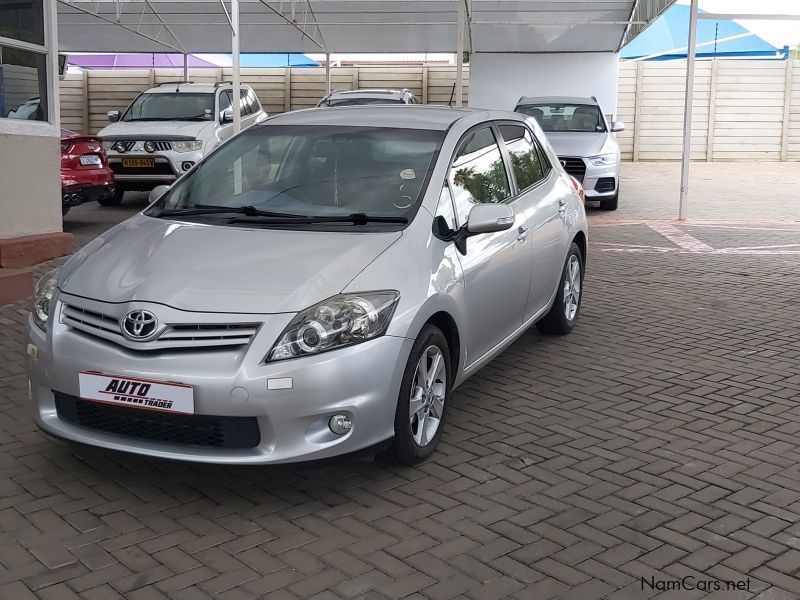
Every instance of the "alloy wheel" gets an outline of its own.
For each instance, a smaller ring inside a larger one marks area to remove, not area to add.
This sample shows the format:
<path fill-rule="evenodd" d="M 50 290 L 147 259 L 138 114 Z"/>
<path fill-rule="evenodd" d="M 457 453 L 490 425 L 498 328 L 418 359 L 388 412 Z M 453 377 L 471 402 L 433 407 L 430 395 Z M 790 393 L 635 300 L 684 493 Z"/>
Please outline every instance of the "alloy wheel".
<path fill-rule="evenodd" d="M 443 353 L 437 346 L 431 345 L 423 353 L 417 365 L 412 383 L 409 407 L 409 415 L 413 439 L 420 448 L 426 446 L 431 442 L 439 428 L 443 419 L 447 376 L 447 367 Z"/>
<path fill-rule="evenodd" d="M 579 258 L 573 253 L 568 260 L 563 288 L 563 292 L 564 314 L 568 322 L 573 321 L 577 313 L 580 299 L 581 287 L 581 267 Z"/>

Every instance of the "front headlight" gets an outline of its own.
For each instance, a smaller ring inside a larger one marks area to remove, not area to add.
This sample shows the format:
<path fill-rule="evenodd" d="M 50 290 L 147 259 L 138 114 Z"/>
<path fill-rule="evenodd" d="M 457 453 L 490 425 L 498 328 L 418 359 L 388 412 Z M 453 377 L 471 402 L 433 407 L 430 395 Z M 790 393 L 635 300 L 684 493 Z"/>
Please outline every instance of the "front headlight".
<path fill-rule="evenodd" d="M 180 153 L 186 152 L 197 151 L 202 148 L 202 141 L 198 140 L 191 140 L 187 141 L 173 141 L 171 142 L 173 150 Z"/>
<path fill-rule="evenodd" d="M 604 154 L 599 156 L 593 157 L 589 159 L 593 165 L 598 166 L 610 166 L 616 164 L 616 156 L 613 152 L 608 154 Z"/>
<path fill-rule="evenodd" d="M 32 314 L 35 323 L 44 330 L 47 330 L 47 326 L 51 305 L 52 298 L 56 289 L 58 278 L 58 269 L 54 269 L 43 276 L 37 283 L 34 289 L 34 297 Z"/>
<path fill-rule="evenodd" d="M 356 344 L 378 337 L 385 332 L 390 322 L 400 295 L 396 290 L 378 291 L 337 295 L 298 313 L 283 332 L 267 356 L 266 361 L 277 361 L 301 356 L 305 356 Z"/>

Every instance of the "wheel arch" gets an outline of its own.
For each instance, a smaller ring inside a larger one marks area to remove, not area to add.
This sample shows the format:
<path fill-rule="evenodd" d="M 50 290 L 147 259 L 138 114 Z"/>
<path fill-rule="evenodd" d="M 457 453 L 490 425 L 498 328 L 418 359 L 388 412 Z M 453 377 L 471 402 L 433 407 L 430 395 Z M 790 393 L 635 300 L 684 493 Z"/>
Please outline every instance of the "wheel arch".
<path fill-rule="evenodd" d="M 455 319 L 446 311 L 440 310 L 429 317 L 425 323 L 434 325 L 443 333 L 448 343 L 452 373 L 452 380 L 455 381 L 459 371 L 461 352 L 461 341 L 460 334 Z"/>

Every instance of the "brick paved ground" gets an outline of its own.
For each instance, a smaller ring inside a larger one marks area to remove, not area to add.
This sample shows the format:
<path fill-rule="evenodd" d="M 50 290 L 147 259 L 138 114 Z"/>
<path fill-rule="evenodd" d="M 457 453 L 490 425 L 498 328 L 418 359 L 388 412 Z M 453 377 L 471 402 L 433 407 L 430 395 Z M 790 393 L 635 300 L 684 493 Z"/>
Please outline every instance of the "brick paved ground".
<path fill-rule="evenodd" d="M 350 460 L 314 469 L 230 468 L 150 460 L 60 443 L 37 432 L 28 414 L 23 367 L 23 304 L 0 310 L 0 599 L 29 599 L 270 598 L 451 599 L 586 600 L 800 598 L 800 406 L 800 326 L 798 322 L 800 255 L 800 228 L 794 225 L 734 229 L 709 225 L 678 227 L 703 244 L 681 247 L 645 223 L 623 221 L 668 210 L 647 192 L 663 185 L 660 180 L 640 187 L 641 204 L 629 194 L 617 216 L 593 211 L 592 247 L 580 326 L 567 338 L 545 338 L 533 330 L 456 392 L 440 452 L 417 469 Z M 642 588 L 640 577 L 674 580 L 685 575 L 704 579 L 749 581 L 749 591 L 660 591 Z M 138 207 L 132 205 L 113 211 L 84 206 L 69 214 L 66 225 L 84 240 Z M 636 173 L 629 167 L 627 189 L 636 190 Z M 775 220 L 778 214 L 744 217 Z"/>

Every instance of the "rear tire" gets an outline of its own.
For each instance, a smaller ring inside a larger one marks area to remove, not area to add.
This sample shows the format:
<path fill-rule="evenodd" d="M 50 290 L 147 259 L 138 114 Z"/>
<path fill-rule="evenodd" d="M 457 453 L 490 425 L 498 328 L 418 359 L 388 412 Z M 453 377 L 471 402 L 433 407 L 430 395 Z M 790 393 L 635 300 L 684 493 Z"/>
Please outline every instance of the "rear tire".
<path fill-rule="evenodd" d="M 415 465 L 427 459 L 435 450 L 442 435 L 451 390 L 452 378 L 449 348 L 445 337 L 437 327 L 427 324 L 422 330 L 414 343 L 404 372 L 397 404 L 395 419 L 395 435 L 389 453 L 395 461 L 405 465 Z"/>
<path fill-rule="evenodd" d="M 536 324 L 538 329 L 543 333 L 564 335 L 570 333 L 576 324 L 579 315 L 582 296 L 584 269 L 583 257 L 579 247 L 574 241 L 571 246 L 564 265 L 555 298 L 549 312 Z"/>
<path fill-rule="evenodd" d="M 121 204 L 123 200 L 124 196 L 125 190 L 117 188 L 111 196 L 102 197 L 97 200 L 100 205 L 106 207 L 117 206 Z"/>
<path fill-rule="evenodd" d="M 618 189 L 614 197 L 608 199 L 602 200 L 600 202 L 599 208 L 602 210 L 613 211 L 618 209 L 618 203 L 619 191 Z"/>

